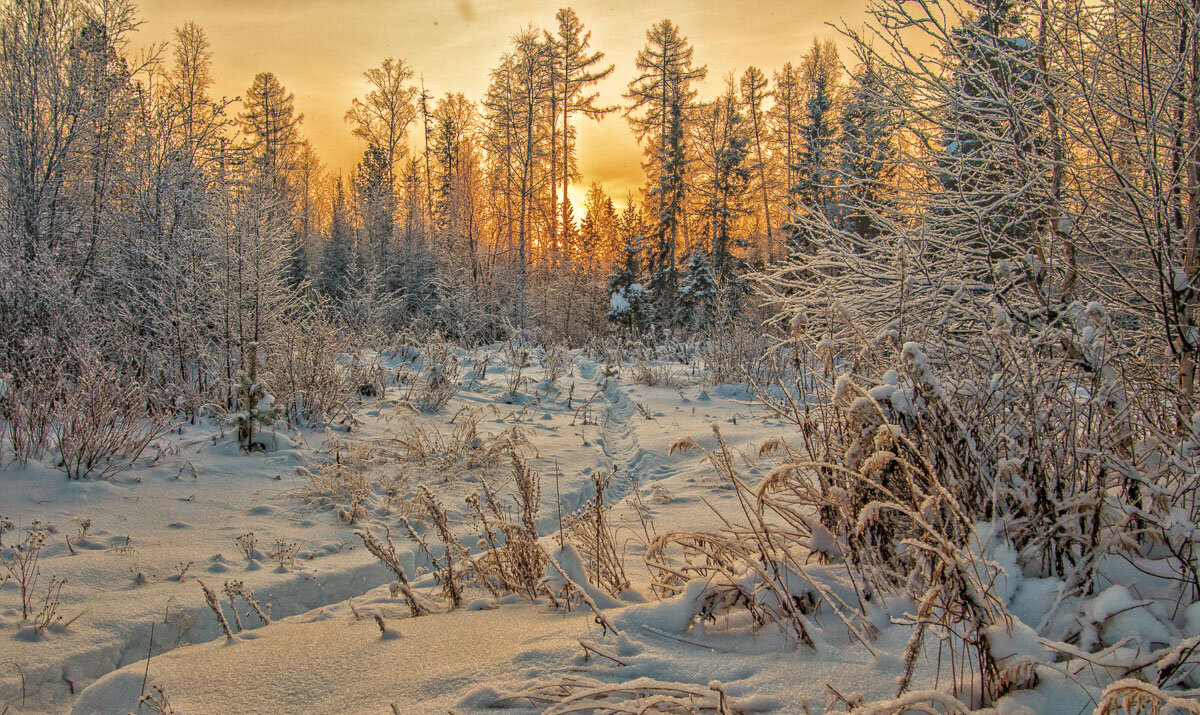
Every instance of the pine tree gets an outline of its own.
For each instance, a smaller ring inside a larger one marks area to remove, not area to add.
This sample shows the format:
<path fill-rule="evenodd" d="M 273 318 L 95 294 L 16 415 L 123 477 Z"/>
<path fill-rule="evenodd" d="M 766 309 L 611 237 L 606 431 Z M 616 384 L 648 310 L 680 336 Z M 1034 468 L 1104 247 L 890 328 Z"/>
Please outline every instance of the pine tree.
<path fill-rule="evenodd" d="M 807 96 L 794 163 L 796 183 L 790 187 L 798 212 L 830 215 L 834 211 L 833 202 L 835 195 L 835 147 L 837 128 L 834 107 L 838 81 L 837 49 L 831 41 L 823 43 L 814 41 L 813 47 L 803 60 L 803 80 Z M 813 240 L 793 217 L 787 231 L 788 242 L 792 250 L 809 253 L 814 250 Z"/>
<path fill-rule="evenodd" d="M 246 140 L 246 147 L 259 180 L 269 186 L 277 198 L 272 204 L 271 222 L 291 222 L 295 216 L 298 201 L 297 182 L 304 141 L 300 138 L 299 127 L 304 117 L 294 112 L 294 94 L 287 92 L 274 74 L 264 72 L 257 74 L 243 99 L 244 112 L 238 115 L 238 121 Z M 298 225 L 293 225 L 289 231 L 287 255 L 281 269 L 284 280 L 293 287 L 298 286 L 308 270 L 307 242 Z"/>
<path fill-rule="evenodd" d="M 733 275 L 733 225 L 738 217 L 748 212 L 745 199 L 752 174 L 748 159 L 750 152 L 750 137 L 736 92 L 732 76 L 727 79 L 725 92 L 701 111 L 701 117 L 697 124 L 697 144 L 700 149 L 702 167 L 696 180 L 705 199 L 704 210 L 708 220 L 712 267 L 724 281 Z"/>
<path fill-rule="evenodd" d="M 596 67 L 605 57 L 603 52 L 589 52 L 591 32 L 586 30 L 573 9 L 563 8 L 556 13 L 557 34 L 546 33 L 546 41 L 550 49 L 552 73 L 552 101 L 556 115 L 562 118 L 562 127 L 556 129 L 551 148 L 551 192 L 553 197 L 557 190 L 556 177 L 561 177 L 562 194 L 554 203 L 562 206 L 562 227 L 566 227 L 566 207 L 570 182 L 578 173 L 575 164 L 574 129 L 570 124 L 571 115 L 578 112 L 590 119 L 599 120 L 617 108 L 596 106 L 597 93 L 585 94 L 586 89 L 609 76 L 615 68 L 611 63 L 605 68 Z"/>
<path fill-rule="evenodd" d="M 325 244 L 320 271 L 315 287 L 319 292 L 336 301 L 341 300 L 345 295 L 353 257 L 353 246 L 354 240 L 349 207 L 342 179 L 339 175 L 336 185 L 328 238 Z"/>
<path fill-rule="evenodd" d="M 476 296 L 483 269 L 480 262 L 478 207 L 485 202 L 477 193 L 481 169 L 477 150 L 478 134 L 478 116 L 476 106 L 460 93 L 448 93 L 437 102 L 431 117 L 433 124 L 430 151 L 434 157 L 431 166 L 433 186 L 433 214 L 439 238 L 438 259 L 443 271 L 449 271 L 456 281 L 469 280 L 469 296 Z"/>
<path fill-rule="evenodd" d="M 319 229 L 317 220 L 318 186 L 324 176 L 323 166 L 311 144 L 305 140 L 299 153 L 295 188 L 298 199 L 296 222 L 296 231 L 285 262 L 284 277 L 289 287 L 294 290 L 299 289 L 315 266 L 310 265 L 311 259 L 310 253 L 314 236 Z"/>
<path fill-rule="evenodd" d="M 365 152 L 353 176 L 353 185 L 358 207 L 360 232 L 359 241 L 359 252 L 364 264 L 376 273 L 383 274 L 389 272 L 393 249 L 394 219 L 396 210 L 394 194 L 386 150 L 372 143 Z"/>
<path fill-rule="evenodd" d="M 680 295 L 683 314 L 682 322 L 694 329 L 700 329 L 709 326 L 712 322 L 716 313 L 718 291 L 713 275 L 712 266 L 704 252 L 697 250 L 691 254 L 680 289 Z"/>
<path fill-rule="evenodd" d="M 609 310 L 604 317 L 610 322 L 636 331 L 647 326 L 652 316 L 652 295 L 639 281 L 643 265 L 641 255 L 645 249 L 645 228 L 641 210 L 630 199 L 619 220 L 618 234 L 620 238 L 620 247 L 616 259 L 615 271 L 608 278 Z"/>
<path fill-rule="evenodd" d="M 646 32 L 646 46 L 638 52 L 635 62 L 639 75 L 629 83 L 625 97 L 631 101 L 625 112 L 648 158 L 645 166 L 650 183 L 649 200 L 656 215 L 653 246 L 646 265 L 652 291 L 660 309 L 660 320 L 669 321 L 678 285 L 676 254 L 686 200 L 688 160 L 686 142 L 685 119 L 696 96 L 691 84 L 704 78 L 707 73 L 706 67 L 693 67 L 694 49 L 671 21 L 663 19 Z"/>
<path fill-rule="evenodd" d="M 294 94 L 288 93 L 273 73 L 263 72 L 256 75 L 251 86 L 247 89 L 243 101 L 244 111 L 238 115 L 238 121 L 247 140 L 247 147 L 256 168 L 266 176 L 278 193 L 285 196 L 289 193 L 301 143 L 299 128 L 304 116 L 294 113 Z"/>
<path fill-rule="evenodd" d="M 869 61 L 852 72 L 846 102 L 840 118 L 840 140 L 838 146 L 838 206 L 837 224 L 868 242 L 877 239 L 882 231 L 875 216 L 889 213 L 895 206 L 895 178 L 898 155 L 894 139 L 900 129 L 897 114 L 886 104 L 884 78 L 873 61 Z"/>
<path fill-rule="evenodd" d="M 280 416 L 282 411 L 275 403 L 275 397 L 267 392 L 266 387 L 260 378 L 258 370 L 258 355 L 260 347 L 256 341 L 246 345 L 247 362 L 246 368 L 238 374 L 236 387 L 234 392 L 236 404 L 235 410 L 229 413 L 226 422 L 235 428 L 239 446 L 247 452 L 265 449 L 265 442 L 254 439 L 258 428 L 272 425 Z"/>
<path fill-rule="evenodd" d="M 800 142 L 800 136 L 804 112 L 801 70 L 790 63 L 786 63 L 779 71 L 774 73 L 773 105 L 767 112 L 769 127 L 768 138 L 775 171 L 780 173 L 776 180 L 783 189 L 783 224 L 799 214 L 796 197 L 790 189 L 800 183 L 795 160 Z M 777 258 L 780 251 L 773 243 L 768 246 L 768 258 Z"/>
<path fill-rule="evenodd" d="M 773 220 L 771 212 L 771 180 L 768 169 L 768 158 L 765 152 L 765 146 L 767 142 L 767 122 L 763 107 L 764 101 L 773 95 L 767 90 L 768 82 L 763 72 L 752 65 L 745 70 L 740 82 L 741 99 L 749 125 L 749 139 L 753 154 L 753 162 L 749 167 L 757 180 L 762 203 L 763 215 L 763 224 L 766 234 L 764 253 L 769 250 L 769 246 L 773 243 Z"/>
<path fill-rule="evenodd" d="M 457 221 L 455 195 L 460 186 L 468 149 L 469 138 L 475 123 L 475 106 L 460 93 L 447 93 L 443 98 L 439 99 L 432 114 L 433 125 L 431 147 L 433 156 L 432 173 L 434 201 L 434 213 L 440 228 L 444 230 L 455 230 Z"/>
<path fill-rule="evenodd" d="M 508 243 L 515 248 L 517 277 L 515 318 L 518 325 L 524 326 L 527 320 L 528 284 L 536 230 L 538 190 L 543 186 L 543 164 L 550 154 L 551 129 L 546 119 L 551 116 L 552 88 L 548 47 L 533 28 L 526 28 L 513 39 L 514 49 L 502 58 L 501 65 L 492 72 L 492 79 L 484 104 L 487 110 L 487 139 L 497 171 L 496 181 L 503 205 L 501 223 Z"/>
<path fill-rule="evenodd" d="M 1012 0 L 969 0 L 976 13 L 953 32 L 950 41 L 953 66 L 943 123 L 948 128 L 942 141 L 943 152 L 933 172 L 942 190 L 933 197 L 934 213 L 948 231 L 962 236 L 962 247 L 973 274 L 981 278 L 990 272 L 989 265 L 997 259 L 1025 253 L 1047 202 L 1038 177 L 1050 174 L 1045 124 L 1045 101 L 1038 73 L 1037 49 L 1023 34 L 1021 14 Z"/>
<path fill-rule="evenodd" d="M 580 260 L 588 265 L 612 258 L 616 229 L 617 217 L 613 202 L 598 182 L 592 182 L 587 192 L 584 217 L 580 225 L 577 256 Z"/>

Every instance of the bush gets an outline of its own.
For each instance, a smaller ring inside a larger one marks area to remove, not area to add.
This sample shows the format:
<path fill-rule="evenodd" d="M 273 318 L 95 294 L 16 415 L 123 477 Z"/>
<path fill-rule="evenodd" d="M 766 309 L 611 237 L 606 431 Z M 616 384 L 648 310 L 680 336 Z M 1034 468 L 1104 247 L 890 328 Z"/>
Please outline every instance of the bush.
<path fill-rule="evenodd" d="M 294 424 L 314 424 L 344 416 L 348 411 L 347 405 L 350 395 L 344 371 L 338 362 L 338 356 L 348 352 L 348 341 L 337 325 L 317 312 L 305 318 L 304 322 L 294 321 L 285 323 L 276 331 L 271 350 L 267 352 L 265 363 L 272 378 L 272 388 L 276 395 L 282 418 Z"/>
<path fill-rule="evenodd" d="M 58 392 L 57 375 L 52 380 L 48 375 L 39 381 L 32 381 L 27 378 L 19 381 L 12 375 L 0 376 L 0 465 L 4 461 L 3 447 L 6 436 L 14 460 L 22 465 L 42 453 L 48 444 L 52 425 L 52 398 Z"/>
<path fill-rule="evenodd" d="M 60 457 L 59 466 L 70 479 L 82 479 L 92 476 L 109 477 L 128 467 L 139 457 L 151 440 L 161 433 L 166 423 L 163 417 L 147 413 L 142 388 L 123 379 L 94 359 L 87 359 L 82 363 L 80 375 L 64 384 L 62 397 L 55 406 L 55 413 L 51 428 Z"/>

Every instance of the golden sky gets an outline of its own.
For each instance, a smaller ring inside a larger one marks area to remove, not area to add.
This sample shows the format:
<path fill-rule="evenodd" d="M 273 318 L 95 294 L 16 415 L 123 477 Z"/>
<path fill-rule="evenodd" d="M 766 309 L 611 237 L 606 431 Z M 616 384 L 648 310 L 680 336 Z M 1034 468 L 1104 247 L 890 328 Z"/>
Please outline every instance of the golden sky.
<path fill-rule="evenodd" d="M 616 104 L 634 71 L 634 56 L 645 40 L 645 29 L 664 17 L 672 18 L 694 45 L 696 63 L 708 65 L 709 77 L 701 88 L 702 97 L 714 95 L 727 72 L 741 73 L 751 63 L 768 72 L 803 55 L 815 36 L 836 37 L 826 23 L 844 19 L 856 25 L 862 21 L 864 0 L 674 0 L 576 0 L 572 2 L 521 0 L 141 0 L 140 8 L 145 21 L 138 39 L 143 43 L 170 39 L 175 26 L 192 19 L 205 29 L 213 45 L 217 95 L 240 96 L 258 71 L 273 71 L 296 97 L 297 110 L 305 115 L 302 131 L 333 171 L 346 171 L 356 163 L 363 149 L 342 119 L 351 99 L 367 91 L 361 72 L 390 56 L 405 59 L 424 79 L 426 88 L 436 96 L 456 90 L 477 101 L 486 90 L 489 74 L 514 33 L 527 24 L 552 29 L 556 10 L 568 3 L 592 32 L 592 48 L 606 52 L 605 62 L 616 64 L 615 72 L 598 87 L 603 103 Z M 599 180 L 618 203 L 641 184 L 641 153 L 619 112 L 598 123 L 587 121 L 578 126 L 579 167 L 586 181 Z"/>

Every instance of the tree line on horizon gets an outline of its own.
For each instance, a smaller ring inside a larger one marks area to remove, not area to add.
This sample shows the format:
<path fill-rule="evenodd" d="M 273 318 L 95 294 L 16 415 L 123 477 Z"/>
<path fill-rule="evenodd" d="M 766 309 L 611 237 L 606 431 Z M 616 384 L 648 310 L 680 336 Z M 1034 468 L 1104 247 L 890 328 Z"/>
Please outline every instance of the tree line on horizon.
<path fill-rule="evenodd" d="M 389 58 L 363 73 L 370 89 L 345 112 L 348 128 L 364 145 L 360 161 L 345 174 L 325 168 L 304 133 L 293 95 L 275 72 L 259 72 L 240 98 L 215 97 L 211 45 L 203 29 L 190 22 L 176 29 L 173 40 L 135 58 L 128 44 L 140 21 L 133 3 L 23 0 L 5 8 L 4 50 L 11 86 L 7 174 L 15 254 L 79 288 L 116 269 L 158 290 L 171 282 L 176 320 L 195 334 L 214 304 L 242 300 L 246 290 L 271 293 L 266 302 L 280 307 L 294 296 L 316 298 L 348 320 L 396 325 L 416 318 L 472 340 L 494 338 L 505 322 L 578 340 L 607 328 L 612 292 L 627 297 L 631 312 L 609 316 L 618 324 L 689 328 L 713 320 L 716 290 L 746 291 L 738 277 L 749 267 L 785 255 L 788 218 L 839 160 L 829 156 L 840 73 L 833 43 L 815 44 L 800 62 L 775 72 L 773 85 L 758 67 L 728 78 L 721 97 L 701 101 L 693 87 L 706 73 L 680 29 L 667 19 L 649 29 L 622 107 L 600 106 L 594 87 L 614 71 L 574 10 L 559 10 L 554 29 L 521 28 L 491 71 L 488 92 L 477 102 L 453 91 L 434 97 L 405 60 Z M 619 212 L 597 183 L 588 187 L 585 206 L 574 207 L 567 195 L 581 178 L 576 163 L 576 124 L 622 111 L 645 151 L 646 187 Z M 256 275 L 278 274 L 278 279 L 244 286 L 245 260 Z M 159 274 L 141 269 L 169 255 Z M 32 69 L 42 80 L 34 87 L 22 75 Z"/>

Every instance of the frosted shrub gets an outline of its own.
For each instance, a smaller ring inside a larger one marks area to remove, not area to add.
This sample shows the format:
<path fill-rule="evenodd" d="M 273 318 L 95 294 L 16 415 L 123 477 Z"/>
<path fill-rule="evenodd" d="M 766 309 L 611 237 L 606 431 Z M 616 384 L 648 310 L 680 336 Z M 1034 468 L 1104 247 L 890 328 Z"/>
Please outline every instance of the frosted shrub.
<path fill-rule="evenodd" d="M 700 341 L 700 355 L 708 370 L 707 379 L 712 384 L 744 382 L 748 375 L 760 381 L 772 381 L 780 372 L 778 357 L 771 349 L 776 342 L 764 328 L 761 322 L 722 311 L 718 320 L 710 327 L 700 332 L 697 337 Z"/>
<path fill-rule="evenodd" d="M 347 405 L 350 395 L 343 369 L 338 363 L 338 355 L 347 352 L 346 339 L 332 321 L 316 312 L 301 322 L 285 323 L 279 327 L 266 358 L 266 364 L 273 378 L 272 382 L 281 410 L 280 417 L 293 423 L 316 424 L 344 416 L 348 410 Z"/>
<path fill-rule="evenodd" d="M 565 346 L 560 344 L 545 348 L 541 360 L 541 364 L 543 368 L 545 388 L 548 392 L 554 388 L 556 384 L 568 370 L 571 360 Z"/>
<path fill-rule="evenodd" d="M 90 476 L 109 477 L 130 466 L 161 431 L 165 424 L 165 419 L 147 413 L 143 393 L 138 387 L 123 380 L 95 360 L 84 360 L 79 377 L 64 384 L 62 397 L 55 406 L 55 417 L 51 429 L 60 457 L 59 466 L 70 479 L 82 479 Z"/>
<path fill-rule="evenodd" d="M 412 590 L 406 573 L 399 561 L 390 533 L 385 526 L 385 541 L 381 541 L 368 529 L 355 530 L 355 534 L 362 540 L 366 549 L 386 566 L 397 578 L 394 593 L 402 593 L 408 601 L 412 617 L 418 617 L 428 612 Z"/>
<path fill-rule="evenodd" d="M 0 545 L 0 565 L 7 579 L 11 579 L 17 584 L 20 594 L 23 621 L 27 621 L 34 612 L 33 608 L 38 585 L 41 575 L 40 559 L 42 550 L 49 532 L 36 521 L 26 534 L 24 539 L 7 547 Z"/>
<path fill-rule="evenodd" d="M 511 453 L 512 474 L 515 491 L 516 509 L 510 511 L 487 480 L 481 480 L 482 492 L 468 496 L 466 502 L 474 517 L 481 537 L 478 546 L 483 552 L 474 560 L 479 580 L 494 593 L 504 591 L 523 594 L 532 600 L 541 592 L 540 583 L 547 559 L 538 541 L 537 523 L 541 494 L 540 477 L 514 448 Z"/>
<path fill-rule="evenodd" d="M 1104 309 L 1095 303 L 1068 305 L 1046 326 L 1036 312 L 999 304 L 983 293 L 958 295 L 947 311 L 950 330 L 928 329 L 922 342 L 902 342 L 898 323 L 885 322 L 869 342 L 838 341 L 798 331 L 795 341 L 801 381 L 759 387 L 760 400 L 775 416 L 793 423 L 803 436 L 803 447 L 772 439 L 761 450 L 782 460 L 755 489 L 743 482 L 720 450 L 709 457 L 742 495 L 744 520 L 719 533 L 665 535 L 646 555 L 662 592 L 675 593 L 695 577 L 712 580 L 697 605 L 699 616 L 731 609 L 749 609 L 757 619 L 794 624 L 800 641 L 810 626 L 802 597 L 810 593 L 866 639 L 872 635 L 864 622 L 872 604 L 891 594 L 905 594 L 914 607 L 901 621 L 913 626 L 899 696 L 912 684 L 913 667 L 929 640 L 962 665 L 953 678 L 953 695 L 976 707 L 1033 682 L 1038 656 L 1006 653 L 1001 646 L 1016 629 L 1068 657 L 1101 648 L 1106 615 L 1090 616 L 1106 560 L 1131 561 L 1143 572 L 1155 574 L 1154 587 L 1165 603 L 1196 599 L 1196 431 L 1170 413 L 1173 395 L 1152 377 L 1158 368 L 1124 354 Z M 1009 611 L 1010 580 L 1026 576 L 1055 579 L 1063 586 L 1038 623 L 1020 624 Z M 853 576 L 853 590 L 836 597 L 806 572 L 812 559 L 844 564 Z M 1177 672 L 1195 649 L 1123 662 L 1129 673 Z M 1108 700 L 1150 698 L 1149 691 L 1130 685 Z M 913 692 L 903 695 L 915 704 L 924 696 Z M 1163 620 L 1164 633 L 1177 627 Z"/>
<path fill-rule="evenodd" d="M 424 521 L 432 527 L 441 545 L 440 554 L 435 552 L 431 545 L 414 527 L 408 519 L 403 520 L 409 537 L 432 567 L 435 581 L 441 585 L 443 593 L 455 608 L 462 607 L 464 587 L 463 573 L 473 569 L 474 563 L 469 551 L 452 532 L 449 515 L 445 507 L 429 488 L 420 484 L 417 494 L 417 501 L 424 514 Z"/>
<path fill-rule="evenodd" d="M 673 388 L 677 386 L 678 382 L 673 374 L 672 365 L 640 359 L 635 363 L 632 373 L 632 379 L 635 383 L 653 387 Z"/>
<path fill-rule="evenodd" d="M 39 456 L 48 445 L 52 432 L 52 402 L 59 391 L 59 377 L 55 375 L 41 376 L 31 380 L 28 375 L 19 380 L 15 375 L 0 376 L 0 464 L 3 464 L 5 436 L 13 459 L 24 466 L 31 458 Z"/>
<path fill-rule="evenodd" d="M 593 496 L 575 511 L 563 518 L 563 526 L 567 536 L 582 552 L 587 565 L 587 577 L 590 582 L 616 596 L 629 588 L 630 583 L 625 573 L 615 528 L 608 517 L 609 508 L 605 503 L 605 491 L 611 477 L 596 470 L 592 475 Z"/>
<path fill-rule="evenodd" d="M 461 371 L 461 364 L 451 345 L 436 336 L 424 350 L 426 373 L 418 399 L 421 411 L 435 413 L 444 408 L 457 393 L 459 389 L 458 381 Z"/>

